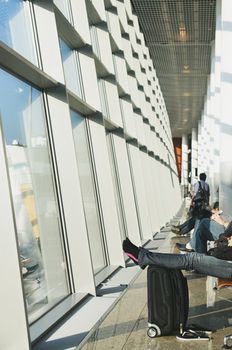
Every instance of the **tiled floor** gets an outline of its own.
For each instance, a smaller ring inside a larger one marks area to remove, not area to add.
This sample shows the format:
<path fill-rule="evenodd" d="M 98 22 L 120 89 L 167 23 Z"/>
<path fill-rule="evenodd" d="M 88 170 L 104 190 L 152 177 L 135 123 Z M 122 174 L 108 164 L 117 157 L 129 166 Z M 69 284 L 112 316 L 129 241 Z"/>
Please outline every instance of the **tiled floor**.
<path fill-rule="evenodd" d="M 113 309 L 103 321 L 82 348 L 82 350 L 107 350 L 111 349 L 136 350 L 163 350 L 178 349 L 217 350 L 222 348 L 225 335 L 232 333 L 232 289 L 229 288 L 218 291 L 213 290 L 213 279 L 196 273 L 185 273 L 188 281 L 190 301 L 189 318 L 189 323 L 195 323 L 215 330 L 210 341 L 188 341 L 186 342 L 178 340 L 173 335 L 154 338 L 152 339 L 147 336 L 147 291 L 146 270 L 143 270 L 121 298 Z M 173 234 L 166 228 L 160 235 L 156 236 L 156 240 L 150 242 L 149 247 L 156 249 L 159 245 L 159 251 L 172 252 L 176 252 L 175 243 L 178 241 L 186 242 L 189 238 L 179 238 Z"/>

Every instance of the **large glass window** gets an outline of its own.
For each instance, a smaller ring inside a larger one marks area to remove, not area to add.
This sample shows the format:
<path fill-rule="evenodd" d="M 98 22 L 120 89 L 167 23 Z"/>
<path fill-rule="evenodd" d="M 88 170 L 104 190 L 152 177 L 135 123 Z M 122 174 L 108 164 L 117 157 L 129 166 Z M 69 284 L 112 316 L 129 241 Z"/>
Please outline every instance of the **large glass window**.
<path fill-rule="evenodd" d="M 72 110 L 71 112 L 71 118 L 73 131 L 78 168 L 80 179 L 83 201 L 87 227 L 92 261 L 94 273 L 96 274 L 102 270 L 106 265 L 106 259 L 104 247 L 102 231 L 102 227 L 100 222 L 99 209 L 99 204 L 97 200 L 96 191 L 90 157 L 87 134 L 86 129 L 85 119 Z"/>
<path fill-rule="evenodd" d="M 70 48 L 64 41 L 60 39 L 60 47 L 63 64 L 64 72 L 66 83 L 67 88 L 78 96 L 82 98 L 81 84 L 81 80 L 80 69 L 78 69 L 79 66 L 76 55 L 74 50 L 70 49 Z"/>
<path fill-rule="evenodd" d="M 45 312 L 69 294 L 69 285 L 67 275 L 67 269 L 61 232 L 58 209 L 55 192 L 48 141 L 45 124 L 45 117 L 41 92 L 19 80 L 0 69 L 0 113 L 5 142 L 10 181 L 14 208 L 23 283 L 30 322 L 34 321 Z"/>
<path fill-rule="evenodd" d="M 0 0 L 0 40 L 23 56 L 30 61 L 36 65 L 39 65 L 36 57 L 35 43 L 33 35 L 33 31 L 30 12 L 29 7 L 29 2 L 22 0 Z"/>

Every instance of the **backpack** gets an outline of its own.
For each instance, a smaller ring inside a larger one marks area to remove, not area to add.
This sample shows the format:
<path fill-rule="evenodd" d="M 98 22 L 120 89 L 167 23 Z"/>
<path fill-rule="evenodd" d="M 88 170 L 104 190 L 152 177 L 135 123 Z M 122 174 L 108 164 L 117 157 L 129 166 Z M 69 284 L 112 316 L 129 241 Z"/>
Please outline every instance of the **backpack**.
<path fill-rule="evenodd" d="M 199 185 L 198 191 L 197 192 L 193 199 L 193 201 L 195 204 L 197 206 L 202 208 L 208 205 L 208 197 L 207 192 L 202 186 L 200 181 L 198 181 Z"/>

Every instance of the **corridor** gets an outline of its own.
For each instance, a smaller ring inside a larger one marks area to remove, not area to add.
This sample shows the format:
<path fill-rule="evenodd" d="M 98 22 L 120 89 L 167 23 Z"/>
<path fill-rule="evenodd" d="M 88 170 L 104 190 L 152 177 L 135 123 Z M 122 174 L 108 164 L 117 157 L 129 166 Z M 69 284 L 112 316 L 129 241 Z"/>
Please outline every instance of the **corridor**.
<path fill-rule="evenodd" d="M 198 324 L 204 327 L 214 330 L 210 341 L 204 340 L 196 341 L 181 341 L 176 339 L 174 335 L 154 338 L 152 339 L 147 336 L 147 294 L 146 269 L 141 272 L 133 283 L 129 287 L 127 291 L 114 308 L 93 333 L 86 344 L 81 348 L 84 350 L 106 350 L 110 349 L 125 350 L 168 350 L 172 349 L 215 350 L 221 349 L 224 341 L 224 336 L 232 333 L 232 288 L 225 288 L 218 291 L 213 289 L 214 285 L 215 279 L 211 277 L 206 277 L 200 274 L 192 272 L 184 272 L 188 282 L 190 304 L 188 324 Z M 171 232 L 168 227 L 154 237 L 153 241 L 149 242 L 148 249 L 157 249 L 157 241 L 159 246 L 158 250 L 165 252 L 176 252 L 175 243 L 180 242 L 184 243 L 189 239 L 186 237 L 180 238 Z M 126 269 L 130 269 L 132 265 L 130 263 Z"/>

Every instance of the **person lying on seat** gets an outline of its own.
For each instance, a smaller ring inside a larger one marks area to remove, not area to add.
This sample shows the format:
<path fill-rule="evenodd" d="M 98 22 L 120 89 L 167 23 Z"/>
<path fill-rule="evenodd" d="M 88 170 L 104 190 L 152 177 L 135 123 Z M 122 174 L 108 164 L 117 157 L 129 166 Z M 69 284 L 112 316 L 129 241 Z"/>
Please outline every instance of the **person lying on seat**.
<path fill-rule="evenodd" d="M 127 237 L 123 242 L 122 246 L 124 252 L 134 263 L 138 265 L 143 269 L 149 265 L 155 265 L 161 267 L 172 269 L 187 270 L 194 270 L 200 273 L 211 276 L 216 277 L 228 279 L 232 279 L 232 261 L 222 260 L 212 256 L 200 253 L 194 252 L 187 254 L 162 253 L 158 252 L 152 252 L 142 247 L 135 246 Z"/>

